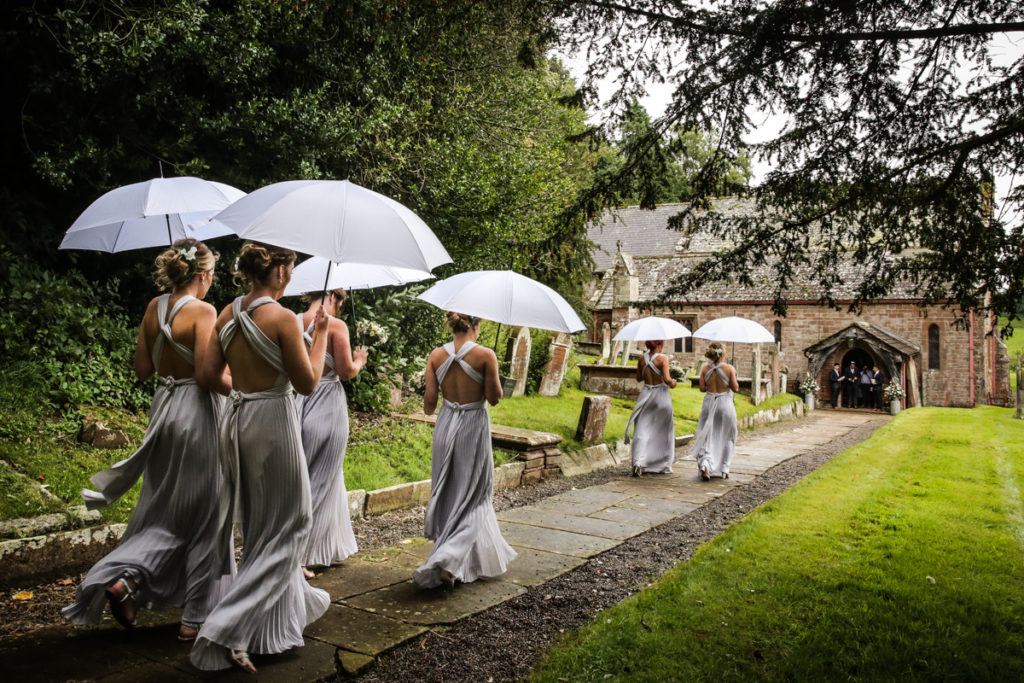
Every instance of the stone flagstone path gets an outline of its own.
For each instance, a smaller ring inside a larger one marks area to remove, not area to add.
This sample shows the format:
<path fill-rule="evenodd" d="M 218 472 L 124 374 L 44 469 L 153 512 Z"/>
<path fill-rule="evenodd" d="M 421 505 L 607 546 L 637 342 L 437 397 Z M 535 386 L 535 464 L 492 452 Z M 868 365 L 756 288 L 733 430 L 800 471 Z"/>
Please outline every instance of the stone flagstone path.
<path fill-rule="evenodd" d="M 417 590 L 410 581 L 411 573 L 429 554 L 431 543 L 425 539 L 407 539 L 392 547 L 358 554 L 310 582 L 330 592 L 333 601 L 326 615 L 306 629 L 306 648 L 274 657 L 253 657 L 260 673 L 255 677 L 239 672 L 204 674 L 193 669 L 187 660 L 189 645 L 175 641 L 178 613 L 143 614 L 140 629 L 130 633 L 108 625 L 87 629 L 53 628 L 0 642 L 5 680 L 152 681 L 191 680 L 215 677 L 219 680 L 316 681 L 341 669 L 353 675 L 371 664 L 377 655 L 411 639 L 420 638 L 432 627 L 443 626 L 501 603 L 584 563 L 587 559 L 653 527 L 692 510 L 782 462 L 823 445 L 874 418 L 869 414 L 817 411 L 787 429 L 741 434 L 729 480 L 698 481 L 691 457 L 681 447 L 675 474 L 619 478 L 601 485 L 566 491 L 531 505 L 502 511 L 498 516 L 504 537 L 520 554 L 503 577 L 458 586 L 453 592 Z"/>

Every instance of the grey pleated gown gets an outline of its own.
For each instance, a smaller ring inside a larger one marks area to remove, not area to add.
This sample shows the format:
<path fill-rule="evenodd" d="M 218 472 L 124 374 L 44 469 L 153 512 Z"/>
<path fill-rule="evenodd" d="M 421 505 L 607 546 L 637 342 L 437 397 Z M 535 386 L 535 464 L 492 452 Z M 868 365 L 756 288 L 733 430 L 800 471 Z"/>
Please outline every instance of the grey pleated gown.
<path fill-rule="evenodd" d="M 206 618 L 215 584 L 233 571 L 231 565 L 219 570 L 208 551 L 216 534 L 217 500 L 223 486 L 217 451 L 217 425 L 224 398 L 200 388 L 194 378 L 176 379 L 161 376 L 151 406 L 149 426 L 138 450 L 130 457 L 90 478 L 99 491 L 83 490 L 82 494 L 90 510 L 116 502 L 142 476 L 144 484 L 120 545 L 95 565 L 77 589 L 75 602 L 61 611 L 69 621 L 80 624 L 99 622 L 106 600 L 105 588 L 126 576 L 138 585 L 140 606 L 150 609 L 184 607 L 183 620 L 199 624 Z M 182 296 L 167 316 L 169 295 L 158 298 L 157 311 L 160 328 L 152 349 L 153 366 L 159 367 L 165 342 L 189 363 L 194 363 L 193 351 L 173 340 L 170 327 L 179 311 L 195 297 Z"/>
<path fill-rule="evenodd" d="M 322 376 L 312 395 L 299 398 L 302 443 L 307 463 L 311 493 L 312 524 L 302 563 L 308 566 L 327 566 L 334 562 L 340 562 L 357 552 L 357 545 L 351 522 L 343 471 L 343 464 L 350 431 L 346 392 L 337 374 L 333 356 L 328 353 L 325 357 L 325 364 L 330 371 Z M 307 344 L 312 345 L 313 322 L 309 324 L 304 334 Z M 297 314 L 301 324 L 303 314 Z"/>
<path fill-rule="evenodd" d="M 632 465 L 641 467 L 644 472 L 659 473 L 671 473 L 675 455 L 674 417 L 670 389 L 666 383 L 652 385 L 644 383 L 626 426 L 625 443 L 632 443 Z M 649 352 L 645 352 L 643 358 L 646 366 L 659 376 L 663 373 L 653 362 L 660 354 L 649 356 Z M 634 430 L 632 440 L 630 436 L 631 426 Z"/>
<path fill-rule="evenodd" d="M 415 570 L 413 580 L 419 587 L 432 588 L 441 585 L 440 573 L 445 569 L 463 583 L 502 574 L 517 554 L 502 538 L 493 507 L 493 456 L 490 432 L 490 417 L 485 398 L 472 403 L 460 404 L 444 399 L 433 433 L 431 494 L 425 517 L 425 537 L 436 541 L 425 564 Z M 449 356 L 436 372 L 437 382 L 441 384 L 452 365 L 457 362 L 463 371 L 477 383 L 483 383 L 483 377 L 463 359 L 476 344 L 467 341 L 456 354 L 453 342 L 444 346 Z"/>
<path fill-rule="evenodd" d="M 233 318 L 220 330 L 220 346 L 226 350 L 239 330 L 248 344 L 280 373 L 276 384 L 266 391 L 247 393 L 232 391 L 221 426 L 219 451 L 226 478 L 219 511 L 219 563 L 228 564 L 227 550 L 233 522 L 238 524 L 244 538 L 242 559 L 233 586 L 209 614 L 189 657 L 196 667 L 207 670 L 228 668 L 228 649 L 244 650 L 252 654 L 274 654 L 303 645 L 302 630 L 326 611 L 329 603 L 328 593 L 308 586 L 299 569 L 310 526 L 310 489 L 301 442 L 297 412 L 279 348 L 255 325 L 250 316 L 255 308 L 274 301 L 267 296 L 254 300 L 245 311 L 241 311 L 241 297 L 232 303 Z"/>
<path fill-rule="evenodd" d="M 706 465 L 709 473 L 717 473 L 728 474 L 735 447 L 735 442 L 738 434 L 736 413 L 732 390 L 727 390 L 719 393 L 709 392 L 705 393 L 692 452 L 700 469 Z M 727 386 L 729 383 L 728 376 L 718 363 L 711 366 L 704 376 L 705 384 L 715 372 Z"/>

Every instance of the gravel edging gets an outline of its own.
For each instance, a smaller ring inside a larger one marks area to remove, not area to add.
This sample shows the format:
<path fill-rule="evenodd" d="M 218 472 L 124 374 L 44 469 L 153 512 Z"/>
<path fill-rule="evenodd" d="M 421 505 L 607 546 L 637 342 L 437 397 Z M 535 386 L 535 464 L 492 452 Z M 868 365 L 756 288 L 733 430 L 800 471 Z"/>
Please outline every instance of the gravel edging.
<path fill-rule="evenodd" d="M 875 430 L 888 422 L 888 418 L 876 418 L 826 445 L 777 465 L 746 485 L 734 489 L 694 511 L 630 539 L 569 572 L 482 613 L 463 619 L 447 628 L 434 629 L 423 639 L 418 639 L 381 656 L 375 664 L 358 678 L 362 681 L 514 681 L 527 675 L 559 633 L 586 626 L 601 610 L 617 604 L 678 563 L 690 558 L 699 546 L 721 533 L 726 527 L 762 503 L 777 496 L 841 452 L 867 438 Z M 542 484 L 531 489 L 552 488 L 541 494 L 527 493 L 528 501 L 509 501 L 508 507 L 525 504 L 567 488 L 593 485 L 626 474 L 626 468 L 619 467 L 592 475 Z M 395 520 L 393 526 L 379 530 L 383 537 L 411 522 Z M 758 434 L 791 425 L 783 424 L 757 430 Z M 504 509 L 498 499 L 495 508 Z M 340 676 L 330 680 L 345 680 Z"/>

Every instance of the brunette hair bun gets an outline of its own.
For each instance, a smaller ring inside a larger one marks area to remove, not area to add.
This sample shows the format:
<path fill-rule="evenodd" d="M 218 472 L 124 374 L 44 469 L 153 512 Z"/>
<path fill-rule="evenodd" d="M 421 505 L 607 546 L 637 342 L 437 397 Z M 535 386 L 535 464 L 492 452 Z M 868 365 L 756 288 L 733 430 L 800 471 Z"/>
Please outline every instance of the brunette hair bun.
<path fill-rule="evenodd" d="M 199 241 L 191 238 L 186 238 L 175 242 L 172 246 L 158 255 L 155 261 L 154 281 L 161 290 L 172 290 L 187 285 L 198 273 L 210 270 L 214 267 L 217 257 L 206 245 Z"/>
<path fill-rule="evenodd" d="M 473 327 L 480 323 L 480 318 L 454 312 L 448 312 L 446 315 L 446 324 L 454 333 L 462 333 L 467 332 Z"/>
<path fill-rule="evenodd" d="M 664 340 L 648 340 L 643 343 L 648 350 L 648 351 L 652 351 L 660 345 L 664 345 Z"/>
<path fill-rule="evenodd" d="M 302 293 L 301 298 L 302 302 L 308 304 L 323 297 L 323 293 L 322 289 L 317 291 Z M 342 303 L 346 300 L 347 292 L 343 289 L 336 289 L 326 292 L 329 294 L 334 296 Z"/>
<path fill-rule="evenodd" d="M 704 355 L 710 360 L 715 363 L 719 362 L 724 355 L 724 350 L 720 344 L 716 343 L 712 343 L 708 348 Z"/>
<path fill-rule="evenodd" d="M 236 280 L 251 288 L 256 284 L 267 284 L 272 270 L 279 266 L 289 266 L 295 263 L 296 253 L 292 250 L 256 242 L 252 242 L 243 246 L 233 271 Z"/>

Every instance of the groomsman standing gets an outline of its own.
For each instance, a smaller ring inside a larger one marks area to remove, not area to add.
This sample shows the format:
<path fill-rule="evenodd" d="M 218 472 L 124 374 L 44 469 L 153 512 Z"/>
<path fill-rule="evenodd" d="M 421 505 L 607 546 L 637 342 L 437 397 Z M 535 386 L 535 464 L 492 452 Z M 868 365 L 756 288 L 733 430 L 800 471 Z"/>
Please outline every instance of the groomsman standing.
<path fill-rule="evenodd" d="M 843 374 L 844 394 L 844 403 L 848 408 L 852 408 L 856 406 L 856 396 L 858 387 L 859 377 L 855 362 L 851 361 Z"/>
<path fill-rule="evenodd" d="M 874 364 L 871 376 L 871 387 L 875 410 L 877 412 L 881 412 L 883 405 L 883 398 L 884 376 L 878 366 Z"/>
<path fill-rule="evenodd" d="M 843 377 L 840 368 L 840 363 L 834 363 L 834 364 L 829 376 L 831 391 L 831 405 L 833 409 L 838 409 L 839 407 L 838 403 L 843 381 Z"/>

